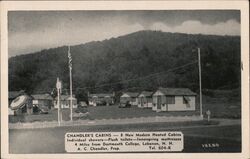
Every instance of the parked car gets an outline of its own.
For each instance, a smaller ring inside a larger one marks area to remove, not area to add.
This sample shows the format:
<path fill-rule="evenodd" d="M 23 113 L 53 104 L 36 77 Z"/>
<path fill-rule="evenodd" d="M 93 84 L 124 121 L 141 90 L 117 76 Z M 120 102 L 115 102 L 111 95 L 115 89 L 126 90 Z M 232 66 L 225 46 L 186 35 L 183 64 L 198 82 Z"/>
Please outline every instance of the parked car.
<path fill-rule="evenodd" d="M 124 102 L 126 103 L 120 103 L 119 108 L 130 108 L 131 107 L 131 103 L 130 105 L 129 101 Z"/>
<path fill-rule="evenodd" d="M 87 107 L 87 103 L 85 101 L 81 101 L 79 104 L 80 107 Z"/>
<path fill-rule="evenodd" d="M 89 117 L 89 113 L 87 109 L 84 107 L 80 107 L 78 108 L 77 108 L 73 114 L 73 118 L 85 118 Z"/>
<path fill-rule="evenodd" d="M 96 104 L 97 102 L 97 106 L 106 106 L 106 101 L 97 101 Z"/>
<path fill-rule="evenodd" d="M 41 107 L 39 107 L 39 114 L 48 114 L 49 109 L 47 107 L 43 106 Z"/>

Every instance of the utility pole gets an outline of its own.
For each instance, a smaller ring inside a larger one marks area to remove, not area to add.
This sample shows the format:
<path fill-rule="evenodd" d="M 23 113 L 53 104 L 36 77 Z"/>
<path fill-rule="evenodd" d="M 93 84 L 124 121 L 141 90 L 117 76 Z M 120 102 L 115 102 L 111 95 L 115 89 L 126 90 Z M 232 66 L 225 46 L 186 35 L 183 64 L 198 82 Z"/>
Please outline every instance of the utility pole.
<path fill-rule="evenodd" d="M 199 94 L 200 98 L 200 117 L 202 117 L 203 119 L 202 108 L 202 89 L 201 74 L 201 67 L 200 52 L 200 48 L 198 48 L 198 60 L 199 74 L 199 92 L 200 96 Z"/>

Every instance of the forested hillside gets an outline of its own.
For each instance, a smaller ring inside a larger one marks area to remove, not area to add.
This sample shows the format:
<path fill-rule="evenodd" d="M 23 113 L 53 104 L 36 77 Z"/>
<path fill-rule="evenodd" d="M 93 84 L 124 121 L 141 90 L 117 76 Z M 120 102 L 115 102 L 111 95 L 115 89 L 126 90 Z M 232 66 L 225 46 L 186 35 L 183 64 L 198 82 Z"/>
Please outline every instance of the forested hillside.
<path fill-rule="evenodd" d="M 174 33 L 168 33 L 157 31 L 141 31 L 123 36 L 102 41 L 92 42 L 75 46 L 71 46 L 71 51 L 73 62 L 73 92 L 79 97 L 83 98 L 88 91 L 93 92 L 119 92 L 123 90 L 135 91 L 146 90 L 152 90 L 161 87 L 187 87 L 194 91 L 198 91 L 198 80 L 197 47 L 201 48 L 202 76 L 203 89 L 225 89 L 238 88 L 240 84 L 240 37 L 234 36 L 193 35 Z M 54 48 L 38 52 L 9 58 L 9 90 L 18 90 L 23 89 L 30 93 L 36 93 L 51 92 L 55 86 L 57 76 L 63 81 L 63 86 L 65 93 L 69 87 L 69 75 L 67 51 L 67 46 Z"/>

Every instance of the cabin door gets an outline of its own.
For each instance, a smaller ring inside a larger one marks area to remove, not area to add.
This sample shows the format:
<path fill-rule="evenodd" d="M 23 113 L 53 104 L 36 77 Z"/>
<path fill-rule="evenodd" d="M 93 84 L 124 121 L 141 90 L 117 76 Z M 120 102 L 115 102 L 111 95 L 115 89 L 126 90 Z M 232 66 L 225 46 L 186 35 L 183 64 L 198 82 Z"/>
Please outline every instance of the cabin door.
<path fill-rule="evenodd" d="M 141 107 L 143 107 L 143 97 L 141 97 L 140 100 Z"/>
<path fill-rule="evenodd" d="M 157 110 L 160 109 L 161 109 L 161 96 L 157 96 Z"/>

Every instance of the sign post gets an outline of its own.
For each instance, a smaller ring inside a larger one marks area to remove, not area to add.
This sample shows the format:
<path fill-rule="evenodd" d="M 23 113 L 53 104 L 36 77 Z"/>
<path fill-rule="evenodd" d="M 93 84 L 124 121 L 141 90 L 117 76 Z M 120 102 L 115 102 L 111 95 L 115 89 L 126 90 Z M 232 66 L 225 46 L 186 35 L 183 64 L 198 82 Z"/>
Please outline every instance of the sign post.
<path fill-rule="evenodd" d="M 207 121 L 210 122 L 210 116 L 211 114 L 210 110 L 208 110 L 206 111 L 207 117 Z"/>
<path fill-rule="evenodd" d="M 61 125 L 61 121 L 62 117 L 61 116 L 61 112 L 60 108 L 61 106 L 60 101 L 60 97 L 62 85 L 60 80 L 59 79 L 58 77 L 57 79 L 56 87 L 57 89 L 57 98 L 58 112 L 58 125 L 60 126 Z"/>

